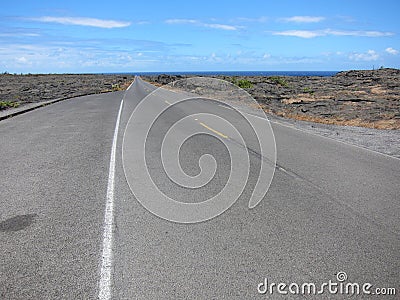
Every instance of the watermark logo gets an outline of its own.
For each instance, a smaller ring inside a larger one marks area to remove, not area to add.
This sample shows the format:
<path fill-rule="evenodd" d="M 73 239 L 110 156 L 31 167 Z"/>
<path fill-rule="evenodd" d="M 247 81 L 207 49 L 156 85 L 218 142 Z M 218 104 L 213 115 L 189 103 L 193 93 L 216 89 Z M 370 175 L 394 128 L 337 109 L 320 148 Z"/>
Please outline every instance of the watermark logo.
<path fill-rule="evenodd" d="M 126 126 L 123 143 L 123 166 L 127 181 L 135 197 L 147 210 L 160 217 L 170 221 L 182 223 L 195 223 L 211 219 L 223 213 L 246 191 L 248 207 L 253 209 L 264 198 L 274 175 L 276 159 L 276 147 L 272 128 L 263 111 L 255 100 L 246 92 L 234 84 L 213 78 L 196 77 L 184 79 L 156 89 L 141 100 L 134 110 Z M 139 80 L 135 89 L 151 87 Z M 128 93 L 139 91 L 127 91 L 125 98 L 134 97 Z"/>
<path fill-rule="evenodd" d="M 348 295 L 396 295 L 396 289 L 392 287 L 376 287 L 366 281 L 366 283 L 348 282 L 348 277 L 346 272 L 341 271 L 336 274 L 336 280 L 330 280 L 319 284 L 312 282 L 294 283 L 296 282 L 289 283 L 281 282 L 277 283 L 269 281 L 266 277 L 264 281 L 258 284 L 257 288 L 258 294 L 279 295 L 286 295 L 290 294 L 295 295 L 316 295 L 321 294 Z"/>

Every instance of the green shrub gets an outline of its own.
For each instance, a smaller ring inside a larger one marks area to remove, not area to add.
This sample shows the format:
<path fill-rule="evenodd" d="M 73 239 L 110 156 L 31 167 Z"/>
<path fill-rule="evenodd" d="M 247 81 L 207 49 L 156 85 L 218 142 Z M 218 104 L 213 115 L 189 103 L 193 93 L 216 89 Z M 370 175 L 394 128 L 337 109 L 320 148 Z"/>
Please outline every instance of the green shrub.
<path fill-rule="evenodd" d="M 0 101 L 0 109 L 12 108 L 10 107 L 14 108 L 18 107 L 20 104 L 18 102 L 10 101 Z"/>
<path fill-rule="evenodd" d="M 287 87 L 288 85 L 288 84 L 285 79 L 279 76 L 272 76 L 268 77 L 269 80 L 273 82 L 282 86 Z"/>
<path fill-rule="evenodd" d="M 117 84 L 112 84 L 112 90 L 115 91 L 119 91 L 120 90 L 120 86 L 117 82 Z"/>
<path fill-rule="evenodd" d="M 306 87 L 303 89 L 304 94 L 305 93 L 310 93 L 308 94 L 313 95 L 314 94 L 314 90 L 310 89 L 312 88 Z"/>
<path fill-rule="evenodd" d="M 253 86 L 252 82 L 246 79 L 237 80 L 236 78 L 232 78 L 231 82 L 239 87 L 244 89 L 249 88 L 251 88 Z"/>

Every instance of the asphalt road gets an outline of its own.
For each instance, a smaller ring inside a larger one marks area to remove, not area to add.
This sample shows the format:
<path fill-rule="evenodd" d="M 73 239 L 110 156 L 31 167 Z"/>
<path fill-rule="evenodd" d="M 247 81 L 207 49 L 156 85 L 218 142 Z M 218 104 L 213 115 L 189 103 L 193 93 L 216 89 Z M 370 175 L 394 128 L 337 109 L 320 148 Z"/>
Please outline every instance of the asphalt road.
<path fill-rule="evenodd" d="M 195 224 L 179 224 L 162 219 L 149 212 L 135 198 L 127 181 L 129 166 L 124 168 L 122 154 L 125 129 L 136 105 L 155 88 L 137 78 L 125 96 L 122 92 L 81 97 L 50 105 L 0 122 L 0 169 L 2 181 L 0 189 L 0 299 L 95 299 L 101 296 L 101 280 L 110 287 L 110 296 L 114 299 L 241 299 L 286 298 L 290 295 L 262 295 L 257 292 L 257 285 L 267 277 L 270 283 L 296 283 L 313 282 L 320 285 L 330 280 L 335 281 L 337 272 L 347 272 L 348 282 L 371 283 L 375 287 L 395 287 L 399 294 L 400 246 L 400 186 L 399 182 L 400 160 L 278 124 L 272 123 L 277 148 L 277 165 L 271 185 L 264 199 L 253 209 L 248 209 L 248 201 L 257 176 L 251 173 L 248 184 L 239 199 L 223 214 L 208 221 Z M 149 168 L 155 182 L 167 194 L 184 202 L 199 202 L 212 195 L 225 183 L 230 170 L 223 145 L 211 137 L 201 136 L 187 143 L 182 152 L 183 169 L 194 176 L 198 171 L 197 160 L 202 153 L 213 153 L 219 166 L 212 183 L 200 194 L 177 187 L 171 188 L 157 157 L 157 147 L 165 129 L 180 115 L 201 111 L 215 111 L 229 118 L 230 110 L 207 101 L 198 101 L 187 106 L 173 107 L 159 121 L 151 134 L 154 138 L 148 147 Z M 105 211 L 109 205 L 110 159 L 116 122 L 122 97 L 124 99 L 115 151 L 115 168 L 112 198 L 112 224 L 105 224 Z M 111 227 L 110 264 L 105 264 L 112 277 L 104 276 L 104 233 Z M 255 167 L 261 158 L 256 152 L 249 158 Z M 318 298 L 347 298 L 339 294 L 335 296 L 326 292 Z M 153 106 L 168 106 L 165 98 Z M 382 299 L 395 299 L 395 296 L 381 296 Z M 214 128 L 223 135 L 225 128 Z M 126 147 L 134 147 L 132 140 Z"/>

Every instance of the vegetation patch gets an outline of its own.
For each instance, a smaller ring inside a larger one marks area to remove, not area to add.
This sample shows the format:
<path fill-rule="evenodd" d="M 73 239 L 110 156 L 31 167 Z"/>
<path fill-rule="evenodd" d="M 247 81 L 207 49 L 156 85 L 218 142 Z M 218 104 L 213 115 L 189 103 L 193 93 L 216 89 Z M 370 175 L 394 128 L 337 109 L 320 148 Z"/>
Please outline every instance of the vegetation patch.
<path fill-rule="evenodd" d="M 288 87 L 288 83 L 287 82 L 283 77 L 279 76 L 272 76 L 268 77 L 268 79 L 269 80 L 284 87 Z"/>
<path fill-rule="evenodd" d="M 10 108 L 15 108 L 19 106 L 20 104 L 18 102 L 12 101 L 0 101 L 0 110 Z"/>
<path fill-rule="evenodd" d="M 308 94 L 313 95 L 314 94 L 314 90 L 310 89 L 312 88 L 306 87 L 303 89 L 304 94 L 305 93 L 310 93 Z"/>
<path fill-rule="evenodd" d="M 239 87 L 245 89 L 250 88 L 254 87 L 253 86 L 252 82 L 246 79 L 242 79 L 238 80 L 236 78 L 232 78 L 231 82 Z"/>

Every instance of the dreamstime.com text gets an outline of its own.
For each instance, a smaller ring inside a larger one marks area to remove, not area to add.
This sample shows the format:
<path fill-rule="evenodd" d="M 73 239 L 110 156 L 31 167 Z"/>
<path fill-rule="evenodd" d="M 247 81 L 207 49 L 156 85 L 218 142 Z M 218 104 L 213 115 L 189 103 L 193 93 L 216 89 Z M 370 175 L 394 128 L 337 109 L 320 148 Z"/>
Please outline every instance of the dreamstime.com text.
<path fill-rule="evenodd" d="M 356 283 L 347 281 L 347 274 L 344 272 L 338 272 L 336 276 L 336 281 L 329 280 L 329 281 L 318 284 L 310 282 L 296 283 L 290 283 L 278 282 L 280 283 L 270 282 L 266 277 L 257 287 L 258 294 L 281 295 L 285 295 L 289 294 L 298 295 L 311 295 L 326 294 L 349 295 L 396 295 L 396 289 L 393 287 L 376 287 L 369 283 Z"/>

